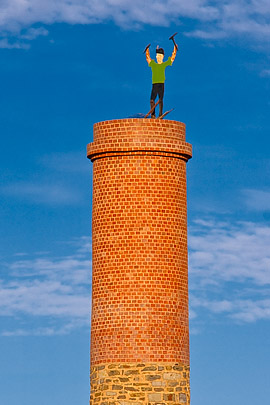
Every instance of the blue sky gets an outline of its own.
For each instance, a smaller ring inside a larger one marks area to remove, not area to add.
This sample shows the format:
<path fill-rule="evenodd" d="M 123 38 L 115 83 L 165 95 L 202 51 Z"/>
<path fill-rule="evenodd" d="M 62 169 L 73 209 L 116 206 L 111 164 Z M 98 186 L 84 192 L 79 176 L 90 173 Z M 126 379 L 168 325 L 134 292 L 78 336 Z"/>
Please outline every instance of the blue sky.
<path fill-rule="evenodd" d="M 187 164 L 188 196 L 192 405 L 211 405 L 269 403 L 270 325 L 270 159 L 269 155 L 270 103 L 269 91 L 270 83 L 270 6 L 267 0 L 240 0 L 214 1 L 204 0 L 160 1 L 86 0 L 33 1 L 9 0 L 0 2 L 0 69 L 1 85 L 0 98 L 1 168 L 0 177 L 1 219 L 0 272 L 0 404 L 45 405 L 69 405 L 87 403 L 89 394 L 89 334 L 91 263 L 91 164 L 86 158 L 86 144 L 92 141 L 92 127 L 95 122 L 148 112 L 151 87 L 151 73 L 141 52 L 150 41 L 152 58 L 157 44 L 165 49 L 165 56 L 169 56 L 173 49 L 169 36 L 176 32 L 179 51 L 173 66 L 166 72 L 165 109 L 175 108 L 168 118 L 185 122 L 187 126 L 187 141 L 193 144 L 193 159 Z"/>

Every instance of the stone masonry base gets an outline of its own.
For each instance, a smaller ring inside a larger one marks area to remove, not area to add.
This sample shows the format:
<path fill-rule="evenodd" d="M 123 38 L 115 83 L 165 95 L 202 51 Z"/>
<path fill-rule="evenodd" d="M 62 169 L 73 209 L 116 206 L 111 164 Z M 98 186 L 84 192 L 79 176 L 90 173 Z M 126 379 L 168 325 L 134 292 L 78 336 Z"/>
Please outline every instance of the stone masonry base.
<path fill-rule="evenodd" d="M 90 376 L 91 382 L 91 388 L 90 405 L 134 405 L 149 404 L 164 405 L 168 404 L 173 405 L 179 404 L 186 405 L 190 404 L 189 366 L 178 363 L 115 363 L 111 364 L 102 364 L 91 367 L 91 372 Z"/>

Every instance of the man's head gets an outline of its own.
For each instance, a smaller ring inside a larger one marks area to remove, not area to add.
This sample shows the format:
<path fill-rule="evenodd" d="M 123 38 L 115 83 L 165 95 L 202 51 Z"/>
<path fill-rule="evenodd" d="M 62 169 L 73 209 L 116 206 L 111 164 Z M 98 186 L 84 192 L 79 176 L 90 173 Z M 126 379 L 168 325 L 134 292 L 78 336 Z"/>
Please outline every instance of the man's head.
<path fill-rule="evenodd" d="M 160 64 L 163 62 L 164 56 L 164 52 L 163 48 L 159 48 L 157 47 L 156 51 L 156 55 L 157 63 Z"/>

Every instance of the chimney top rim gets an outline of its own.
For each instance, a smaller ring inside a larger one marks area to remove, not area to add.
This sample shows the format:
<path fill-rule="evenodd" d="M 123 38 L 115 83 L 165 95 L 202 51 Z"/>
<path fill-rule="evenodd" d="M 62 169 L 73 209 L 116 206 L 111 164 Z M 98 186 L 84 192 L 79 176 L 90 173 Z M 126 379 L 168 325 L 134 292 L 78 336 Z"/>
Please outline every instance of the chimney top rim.
<path fill-rule="evenodd" d="M 134 123 L 138 123 L 140 122 L 144 124 L 149 124 L 153 125 L 164 124 L 164 123 L 168 125 L 171 124 L 183 126 L 184 126 L 185 128 L 186 124 L 180 121 L 175 120 L 163 119 L 140 118 L 139 118 L 120 118 L 116 119 L 104 120 L 94 123 L 94 126 L 104 124 L 104 125 L 108 123 L 108 125 L 114 123 L 122 123 L 127 122 Z"/>

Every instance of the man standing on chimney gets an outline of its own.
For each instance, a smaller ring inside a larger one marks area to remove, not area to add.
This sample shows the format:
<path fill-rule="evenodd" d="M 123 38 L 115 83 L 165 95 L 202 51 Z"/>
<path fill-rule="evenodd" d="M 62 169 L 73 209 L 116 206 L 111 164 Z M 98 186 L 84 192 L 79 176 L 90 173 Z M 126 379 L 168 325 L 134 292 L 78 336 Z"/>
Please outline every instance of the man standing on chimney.
<path fill-rule="evenodd" d="M 152 90 L 150 100 L 150 105 L 152 110 L 155 104 L 155 100 L 158 94 L 159 100 L 159 117 L 161 117 L 163 113 L 163 104 L 164 90 L 165 74 L 165 70 L 167 66 L 171 66 L 175 59 L 178 46 L 175 43 L 173 52 L 171 57 L 169 57 L 167 61 L 163 63 L 164 55 L 164 49 L 157 46 L 156 51 L 156 57 L 157 63 L 152 59 L 151 59 L 149 50 L 150 44 L 146 50 L 146 59 L 149 66 L 152 70 Z M 155 108 L 151 114 L 151 118 L 155 118 Z"/>

